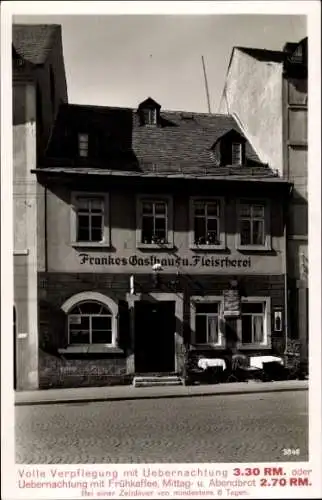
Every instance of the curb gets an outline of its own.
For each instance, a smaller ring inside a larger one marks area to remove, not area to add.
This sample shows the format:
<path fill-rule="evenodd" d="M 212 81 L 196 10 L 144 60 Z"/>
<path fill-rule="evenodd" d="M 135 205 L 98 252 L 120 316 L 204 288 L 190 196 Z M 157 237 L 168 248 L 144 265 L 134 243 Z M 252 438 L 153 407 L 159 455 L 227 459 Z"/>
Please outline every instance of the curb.
<path fill-rule="evenodd" d="M 195 397 L 222 396 L 249 394 L 261 394 L 275 392 L 289 392 L 308 391 L 308 387 L 282 387 L 280 388 L 267 388 L 266 390 L 262 388 L 253 390 L 254 389 L 247 390 L 243 389 L 239 391 L 238 390 L 219 392 L 190 393 L 186 394 L 165 394 L 157 395 L 153 394 L 149 395 L 142 395 L 134 396 L 136 395 L 122 396 L 110 396 L 91 398 L 80 398 L 61 400 L 49 400 L 51 399 L 34 401 L 15 401 L 14 406 L 54 405 L 77 404 L 81 404 L 97 402 L 120 401 L 131 401 L 135 400 L 160 399 L 188 398 Z"/>

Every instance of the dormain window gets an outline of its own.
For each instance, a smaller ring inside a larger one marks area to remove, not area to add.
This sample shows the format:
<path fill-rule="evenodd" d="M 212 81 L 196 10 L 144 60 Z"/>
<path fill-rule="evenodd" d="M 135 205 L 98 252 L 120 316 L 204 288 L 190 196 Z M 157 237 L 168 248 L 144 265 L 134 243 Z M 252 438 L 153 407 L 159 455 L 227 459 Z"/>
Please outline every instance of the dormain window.
<path fill-rule="evenodd" d="M 238 209 L 239 229 L 239 247 L 252 247 L 267 248 L 270 246 L 269 223 L 269 209 L 268 205 L 262 202 L 253 202 L 243 201 L 239 203 Z"/>
<path fill-rule="evenodd" d="M 172 199 L 168 197 L 162 197 L 154 199 L 143 197 L 139 197 L 137 204 L 137 245 L 151 245 L 172 246 L 173 242 L 172 217 Z"/>
<path fill-rule="evenodd" d="M 242 144 L 237 142 L 233 142 L 232 145 L 232 165 L 242 165 L 243 161 L 243 157 Z"/>
<path fill-rule="evenodd" d="M 80 157 L 88 157 L 88 148 L 89 138 L 88 134 L 84 133 L 79 133 L 78 136 L 78 153 Z"/>
<path fill-rule="evenodd" d="M 105 192 L 104 194 L 89 193 L 72 193 L 71 239 L 73 244 L 81 246 L 83 244 L 91 246 L 102 245 L 109 245 L 109 215 L 108 196 Z"/>
<path fill-rule="evenodd" d="M 200 344 L 211 344 L 217 346 L 221 345 L 221 334 L 219 330 L 219 314 L 220 304 L 215 302 L 213 303 L 200 303 L 195 305 L 195 343 Z"/>
<path fill-rule="evenodd" d="M 220 199 L 200 199 L 196 198 L 192 199 L 191 208 L 192 246 L 207 246 L 224 247 L 224 235 L 223 224 L 224 226 L 222 203 Z"/>
<path fill-rule="evenodd" d="M 142 111 L 143 118 L 145 126 L 146 125 L 156 125 L 157 123 L 157 110 L 154 108 L 144 108 Z"/>

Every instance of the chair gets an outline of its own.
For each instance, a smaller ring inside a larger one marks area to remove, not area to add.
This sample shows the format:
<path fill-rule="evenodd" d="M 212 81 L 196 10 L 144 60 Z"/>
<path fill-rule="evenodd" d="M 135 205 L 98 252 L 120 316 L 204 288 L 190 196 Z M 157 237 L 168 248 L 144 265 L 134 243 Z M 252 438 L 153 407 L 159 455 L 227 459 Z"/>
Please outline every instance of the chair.
<path fill-rule="evenodd" d="M 248 380 L 248 379 L 261 378 L 261 372 L 263 371 L 249 366 L 248 360 L 247 356 L 240 353 L 232 355 L 231 362 L 231 371 L 227 379 L 228 382 L 244 382 Z"/>

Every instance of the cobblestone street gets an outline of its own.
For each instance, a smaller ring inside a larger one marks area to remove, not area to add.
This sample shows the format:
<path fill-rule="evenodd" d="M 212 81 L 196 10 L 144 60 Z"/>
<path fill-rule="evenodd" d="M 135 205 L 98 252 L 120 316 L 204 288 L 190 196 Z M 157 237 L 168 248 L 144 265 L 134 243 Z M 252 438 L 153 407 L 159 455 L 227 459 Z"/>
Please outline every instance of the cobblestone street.
<path fill-rule="evenodd" d="M 156 463 L 219 462 L 304 461 L 308 460 L 308 391 L 197 397 L 182 399 L 138 400 L 27 406 L 16 407 L 16 463 Z M 297 456 L 283 456 L 283 448 L 299 448 L 301 453 Z"/>

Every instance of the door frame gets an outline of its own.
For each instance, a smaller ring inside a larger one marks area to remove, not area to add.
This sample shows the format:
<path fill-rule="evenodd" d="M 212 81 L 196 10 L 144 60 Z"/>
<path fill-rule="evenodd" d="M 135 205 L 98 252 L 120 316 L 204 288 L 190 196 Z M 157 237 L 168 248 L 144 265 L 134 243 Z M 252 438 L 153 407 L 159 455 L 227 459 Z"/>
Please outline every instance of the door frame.
<path fill-rule="evenodd" d="M 175 303 L 175 320 L 174 343 L 174 364 L 175 372 L 178 372 L 180 368 L 180 360 L 182 352 L 183 340 L 183 293 L 154 292 L 144 294 L 127 294 L 127 301 L 131 312 L 131 339 L 132 345 L 134 345 L 135 333 L 135 302 L 140 301 L 145 301 L 149 302 L 158 301 L 167 301 Z"/>

